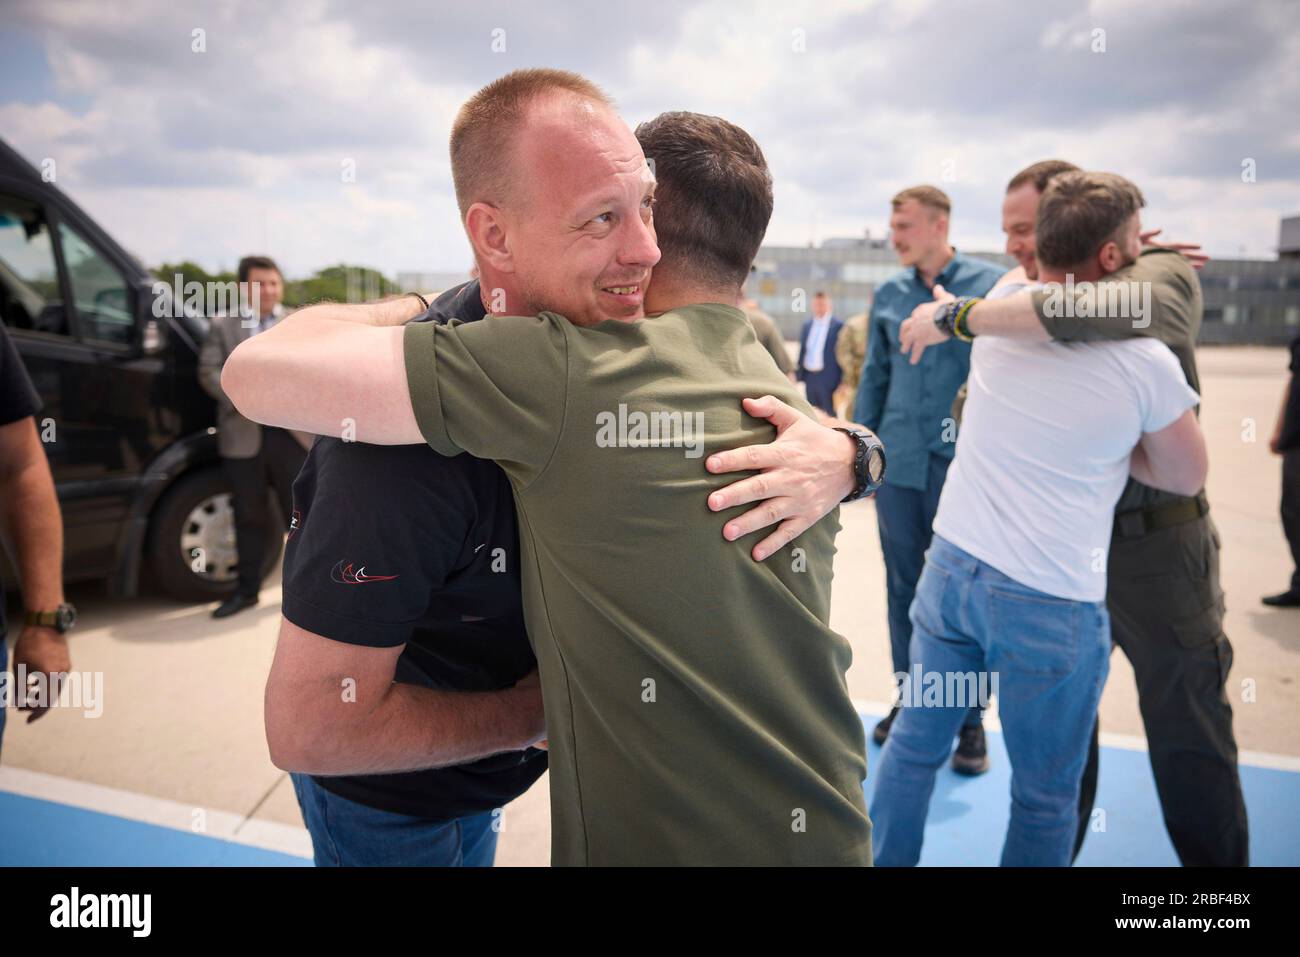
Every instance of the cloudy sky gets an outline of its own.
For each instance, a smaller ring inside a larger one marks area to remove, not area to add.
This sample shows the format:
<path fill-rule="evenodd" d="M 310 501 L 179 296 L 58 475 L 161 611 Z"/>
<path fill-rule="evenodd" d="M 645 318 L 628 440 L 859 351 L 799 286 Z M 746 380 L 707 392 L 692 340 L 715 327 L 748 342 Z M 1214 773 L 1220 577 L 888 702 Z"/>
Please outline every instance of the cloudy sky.
<path fill-rule="evenodd" d="M 724 2 L 417 0 L 402 2 L 189 3 L 172 0 L 0 0 L 0 136 L 35 163 L 54 158 L 58 183 L 147 264 L 190 257 L 209 268 L 231 266 L 244 252 L 269 251 L 294 276 L 342 260 L 386 271 L 462 269 L 469 262 L 451 191 L 446 142 L 456 107 L 478 87 L 513 68 L 548 65 L 581 71 L 613 94 L 631 124 L 672 108 L 719 114 L 747 128 L 763 146 L 776 179 L 776 207 L 768 242 L 800 245 L 834 236 L 884 233 L 890 195 L 904 186 L 933 181 L 954 198 L 953 240 L 964 248 L 1001 248 L 998 205 L 1007 178 L 1028 162 L 1055 156 L 1129 175 L 1147 195 L 1146 223 L 1164 226 L 1167 238 L 1198 238 L 1216 256 L 1273 257 L 1280 216 L 1300 212 L 1300 9 L 1295 0 L 924 0 Z M 342 182 L 347 161 L 354 163 L 356 182 Z"/>

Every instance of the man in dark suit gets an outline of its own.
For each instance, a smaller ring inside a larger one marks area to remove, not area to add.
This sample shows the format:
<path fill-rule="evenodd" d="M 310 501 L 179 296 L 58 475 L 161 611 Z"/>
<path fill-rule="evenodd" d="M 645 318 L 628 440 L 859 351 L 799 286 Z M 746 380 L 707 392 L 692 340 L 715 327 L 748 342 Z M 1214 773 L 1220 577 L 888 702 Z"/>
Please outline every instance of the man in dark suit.
<path fill-rule="evenodd" d="M 199 380 L 203 388 L 218 401 L 218 448 L 225 474 L 231 484 L 238 555 L 238 583 L 236 592 L 213 611 L 213 618 L 226 617 L 257 603 L 271 515 L 267 499 L 268 486 L 275 490 L 286 525 L 292 512 L 292 484 L 304 461 L 311 437 L 277 428 L 262 427 L 239 414 L 220 387 L 221 370 L 229 354 L 241 342 L 275 325 L 286 312 L 281 304 L 283 277 L 274 261 L 266 256 L 247 256 L 239 262 L 240 302 L 232 314 L 213 317 L 199 359 Z"/>
<path fill-rule="evenodd" d="M 841 382 L 842 372 L 836 358 L 836 345 L 843 323 L 832 314 L 832 302 L 825 292 L 819 291 L 813 296 L 812 307 L 813 317 L 805 323 L 801 332 L 797 379 L 805 383 L 808 402 L 829 415 L 834 415 L 833 394 Z"/>

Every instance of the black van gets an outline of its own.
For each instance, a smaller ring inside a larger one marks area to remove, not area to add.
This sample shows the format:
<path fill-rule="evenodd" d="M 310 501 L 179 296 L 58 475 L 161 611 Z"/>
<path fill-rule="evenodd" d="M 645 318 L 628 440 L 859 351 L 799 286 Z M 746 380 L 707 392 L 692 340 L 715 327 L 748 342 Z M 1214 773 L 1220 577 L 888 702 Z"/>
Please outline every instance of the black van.
<path fill-rule="evenodd" d="M 231 500 L 217 454 L 215 402 L 197 384 L 197 357 L 208 326 L 205 317 L 173 307 L 168 276 L 157 279 L 54 185 L 51 165 L 44 175 L 0 139 L 0 315 L 44 403 L 35 419 L 50 461 L 65 524 L 65 581 L 104 579 L 112 596 L 133 597 L 146 575 L 166 593 L 183 601 L 212 601 L 234 593 L 237 561 Z M 267 571 L 279 560 L 285 521 L 268 528 Z M 6 591 L 16 587 L 16 572 L 0 549 L 0 570 Z"/>

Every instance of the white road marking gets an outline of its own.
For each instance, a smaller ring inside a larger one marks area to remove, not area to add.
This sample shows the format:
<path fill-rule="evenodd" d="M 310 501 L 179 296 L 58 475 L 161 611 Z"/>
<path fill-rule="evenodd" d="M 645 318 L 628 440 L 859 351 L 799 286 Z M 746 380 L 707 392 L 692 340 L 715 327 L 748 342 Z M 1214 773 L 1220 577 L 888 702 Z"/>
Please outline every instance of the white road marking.
<path fill-rule="evenodd" d="M 308 859 L 312 858 L 311 839 L 305 828 L 257 819 L 248 820 L 241 815 L 226 811 L 204 808 L 205 829 L 201 832 L 193 829 L 195 806 L 138 793 L 75 780 L 32 770 L 0 766 L 0 791 L 71 806 L 162 827 Z"/>

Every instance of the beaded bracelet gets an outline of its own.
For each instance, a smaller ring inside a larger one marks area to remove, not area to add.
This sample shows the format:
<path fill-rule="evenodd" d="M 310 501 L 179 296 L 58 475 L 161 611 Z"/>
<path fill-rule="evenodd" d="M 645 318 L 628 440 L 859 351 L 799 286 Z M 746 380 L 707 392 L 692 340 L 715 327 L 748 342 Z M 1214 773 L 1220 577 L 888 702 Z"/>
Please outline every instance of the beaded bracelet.
<path fill-rule="evenodd" d="M 969 313 L 976 303 L 981 301 L 981 297 L 969 297 L 959 301 L 961 304 L 953 320 L 953 331 L 955 336 L 961 340 L 967 342 L 973 341 L 974 335 L 969 329 L 968 322 Z"/>

